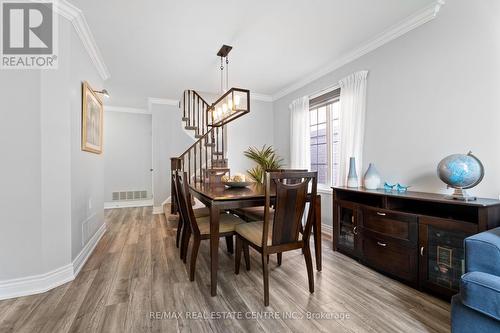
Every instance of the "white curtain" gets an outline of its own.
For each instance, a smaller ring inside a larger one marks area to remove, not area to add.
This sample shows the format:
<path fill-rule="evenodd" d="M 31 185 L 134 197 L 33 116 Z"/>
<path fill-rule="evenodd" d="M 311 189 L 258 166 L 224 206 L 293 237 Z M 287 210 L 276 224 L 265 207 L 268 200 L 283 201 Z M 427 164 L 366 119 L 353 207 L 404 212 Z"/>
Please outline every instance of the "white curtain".
<path fill-rule="evenodd" d="M 363 146 L 365 127 L 366 99 L 367 71 L 359 71 L 348 76 L 340 81 L 339 85 L 341 89 L 340 94 L 340 112 L 339 116 L 340 128 L 340 156 L 339 171 L 337 175 L 336 184 L 344 187 L 347 183 L 347 179 L 349 168 L 349 163 L 350 157 L 355 157 L 358 178 L 361 179 Z"/>
<path fill-rule="evenodd" d="M 309 105 L 309 96 L 304 96 L 306 97 L 299 98 L 293 101 L 289 106 L 291 113 L 290 117 L 291 121 L 290 138 L 290 167 L 294 169 L 310 169 L 310 128 Z"/>

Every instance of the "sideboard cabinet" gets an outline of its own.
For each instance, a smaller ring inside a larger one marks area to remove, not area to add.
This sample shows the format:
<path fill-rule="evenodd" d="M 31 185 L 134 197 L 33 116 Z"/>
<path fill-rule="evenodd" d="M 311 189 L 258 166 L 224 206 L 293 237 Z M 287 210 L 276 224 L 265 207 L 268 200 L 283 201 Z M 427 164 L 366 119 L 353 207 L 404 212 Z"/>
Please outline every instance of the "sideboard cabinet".
<path fill-rule="evenodd" d="M 500 200 L 480 199 L 466 202 L 448 199 L 443 195 L 430 193 L 414 192 L 397 193 L 380 190 L 370 190 L 333 187 L 333 249 L 350 256 L 368 266 L 419 289 L 447 298 L 458 292 L 460 277 L 464 272 L 465 267 L 463 241 L 468 236 L 500 225 Z"/>

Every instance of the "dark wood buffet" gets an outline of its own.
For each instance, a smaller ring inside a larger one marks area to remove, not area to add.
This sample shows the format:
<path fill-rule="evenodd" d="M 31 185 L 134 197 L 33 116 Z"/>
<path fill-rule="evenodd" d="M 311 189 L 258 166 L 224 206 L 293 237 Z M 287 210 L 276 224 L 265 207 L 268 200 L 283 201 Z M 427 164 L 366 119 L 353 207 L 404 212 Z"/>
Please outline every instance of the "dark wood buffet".
<path fill-rule="evenodd" d="M 333 187 L 333 249 L 358 260 L 364 264 L 414 287 L 447 299 L 458 292 L 460 277 L 464 272 L 464 255 L 463 240 L 468 236 L 500 225 L 500 200 L 480 199 L 466 202 L 449 199 L 440 194 L 416 192 L 387 192 L 383 190 L 369 190 L 340 187 Z"/>

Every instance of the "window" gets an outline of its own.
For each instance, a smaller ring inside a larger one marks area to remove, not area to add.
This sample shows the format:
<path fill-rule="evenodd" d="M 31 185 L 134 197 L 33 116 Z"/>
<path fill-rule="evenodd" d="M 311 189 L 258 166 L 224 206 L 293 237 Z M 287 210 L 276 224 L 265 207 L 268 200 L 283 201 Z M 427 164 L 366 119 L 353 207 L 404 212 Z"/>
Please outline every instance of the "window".
<path fill-rule="evenodd" d="M 340 89 L 337 89 L 310 100 L 310 116 L 311 156 L 311 171 L 318 171 L 318 183 L 327 186 L 334 185 L 338 173 L 340 141 L 339 128 L 339 104 Z"/>

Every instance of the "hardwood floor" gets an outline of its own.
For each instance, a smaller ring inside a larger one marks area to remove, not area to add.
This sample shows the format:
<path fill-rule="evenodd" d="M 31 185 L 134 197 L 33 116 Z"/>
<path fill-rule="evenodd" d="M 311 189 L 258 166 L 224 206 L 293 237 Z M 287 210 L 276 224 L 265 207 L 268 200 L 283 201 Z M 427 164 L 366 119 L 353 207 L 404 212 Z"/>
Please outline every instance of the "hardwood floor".
<path fill-rule="evenodd" d="M 251 249 L 251 271 L 240 269 L 240 275 L 234 276 L 234 258 L 225 251 L 225 242 L 220 243 L 218 297 L 210 297 L 208 242 L 203 241 L 199 253 L 195 282 L 189 282 L 186 267 L 179 259 L 175 243 L 175 221 L 167 221 L 163 215 L 152 215 L 152 207 L 106 210 L 108 229 L 76 280 L 42 294 L 0 301 L 0 332 L 264 332 L 449 332 L 449 304 L 413 289 L 375 272 L 342 255 L 331 251 L 331 241 L 323 241 L 323 272 L 314 272 L 316 286 L 314 295 L 308 292 L 306 268 L 300 251 L 285 253 L 282 267 L 276 266 L 276 255 L 270 261 L 270 307 L 263 307 L 263 290 L 260 257 Z M 222 317 L 215 320 L 205 320 L 193 317 L 201 315 Z M 326 318 L 305 319 L 308 313 L 318 316 L 331 316 Z M 169 312 L 180 312 L 177 319 Z M 245 319 L 233 319 L 239 315 Z"/>

